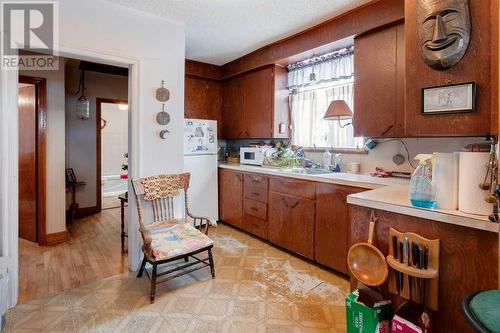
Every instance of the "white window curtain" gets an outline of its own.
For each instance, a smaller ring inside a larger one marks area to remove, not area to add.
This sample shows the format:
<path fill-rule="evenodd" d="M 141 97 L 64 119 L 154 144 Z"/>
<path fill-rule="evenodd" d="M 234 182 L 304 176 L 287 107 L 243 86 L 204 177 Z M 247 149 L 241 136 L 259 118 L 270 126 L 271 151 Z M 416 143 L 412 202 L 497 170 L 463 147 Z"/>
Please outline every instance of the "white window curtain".
<path fill-rule="evenodd" d="M 325 121 L 323 117 L 330 103 L 334 100 L 344 100 L 353 111 L 353 82 L 354 74 L 352 48 L 341 53 L 317 59 L 313 62 L 293 65 L 289 66 L 289 82 L 292 125 L 292 144 L 304 147 L 331 147 L 354 148 L 361 147 L 363 138 L 354 138 L 352 125 L 341 127 L 338 121 Z M 343 126 L 351 121 L 340 121 Z M 311 73 L 314 73 L 313 77 L 311 81 Z"/>

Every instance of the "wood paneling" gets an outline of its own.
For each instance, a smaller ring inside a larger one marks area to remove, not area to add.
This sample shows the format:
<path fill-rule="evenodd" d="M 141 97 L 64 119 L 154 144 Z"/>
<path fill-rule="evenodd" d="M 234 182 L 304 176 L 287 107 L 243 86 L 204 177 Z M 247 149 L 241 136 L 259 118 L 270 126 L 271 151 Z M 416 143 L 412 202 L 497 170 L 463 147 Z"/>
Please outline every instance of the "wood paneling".
<path fill-rule="evenodd" d="M 221 136 L 222 126 L 222 83 L 214 80 L 191 76 L 186 76 L 185 81 L 185 96 L 184 113 L 186 118 L 216 120 L 218 125 L 217 128 L 219 138 Z"/>
<path fill-rule="evenodd" d="M 19 87 L 19 94 L 18 104 L 19 116 L 19 190 L 19 237 L 33 242 L 37 242 L 37 188 L 36 183 L 37 163 L 36 159 L 37 151 L 36 134 L 37 134 L 36 111 L 36 87 L 32 85 L 24 87 Z"/>
<path fill-rule="evenodd" d="M 357 8 L 292 36 L 271 44 L 222 66 L 222 77 L 227 78 L 263 66 L 277 63 L 281 60 L 344 38 L 361 34 L 384 25 L 395 22 L 404 18 L 404 4 L 402 0 L 382 0 L 370 2 L 369 4 Z"/>
<path fill-rule="evenodd" d="M 356 69 L 354 95 L 354 118 L 353 123 L 355 136 L 372 137 L 388 137 L 401 136 L 402 122 L 404 115 L 404 62 L 404 54 L 401 50 L 404 46 L 404 25 L 401 24 L 366 34 L 355 39 L 355 50 L 354 60 Z"/>
<path fill-rule="evenodd" d="M 185 64 L 185 76 L 192 76 L 200 78 L 215 80 L 221 80 L 221 67 L 216 65 L 204 63 L 192 60 L 186 59 Z"/>
<path fill-rule="evenodd" d="M 497 36 L 496 32 L 492 34 L 492 29 L 498 30 L 498 19 L 490 19 L 498 16 L 498 9 L 494 14 L 491 8 L 498 8 L 497 0 L 469 1 L 472 26 L 470 45 L 465 56 L 456 66 L 444 71 L 436 71 L 427 66 L 422 59 L 417 34 L 416 9 L 416 0 L 405 0 L 406 20 L 405 24 L 406 46 L 406 98 L 406 136 L 480 136 L 488 134 L 497 134 L 496 123 L 491 121 L 492 109 L 493 104 L 498 107 L 496 100 L 491 94 L 498 95 L 498 88 L 496 83 L 492 85 L 492 68 L 497 68 L 491 64 L 497 59 L 498 48 L 492 50 L 492 46 L 498 43 L 492 41 L 492 36 Z M 456 83 L 477 81 L 477 95 L 476 112 L 468 114 L 421 116 L 421 88 L 445 84 L 447 80 Z"/>
<path fill-rule="evenodd" d="M 305 199 L 280 193 L 270 192 L 269 197 L 268 236 L 269 241 L 312 260 L 314 256 L 314 227 L 315 205 L 314 200 Z"/>
<path fill-rule="evenodd" d="M 315 199 L 315 183 L 310 181 L 295 179 L 280 177 L 272 177 L 269 183 L 270 191 L 286 194 L 292 195 L 313 200 Z"/>
<path fill-rule="evenodd" d="M 243 220 L 243 174 L 240 172 L 219 168 L 219 219 L 238 228 L 243 228 L 242 218 Z"/>
<path fill-rule="evenodd" d="M 429 239 L 440 239 L 439 311 L 433 314 L 434 332 L 473 332 L 463 316 L 460 304 L 464 296 L 471 292 L 497 288 L 499 279 L 498 266 L 499 251 L 498 244 L 498 234 L 464 227 L 417 218 L 383 211 L 374 211 L 378 221 L 375 228 L 373 243 L 387 256 L 389 247 L 388 241 L 389 228 L 393 227 L 402 232 L 413 232 Z M 368 225 L 371 209 L 357 206 L 351 206 L 351 221 L 350 244 L 367 240 L 368 234 Z M 395 307 L 399 303 L 394 294 Z M 387 291 L 387 284 L 381 288 Z M 352 286 L 356 283 L 352 277 Z"/>
<path fill-rule="evenodd" d="M 348 244 L 350 220 L 349 206 L 346 199 L 348 195 L 364 191 L 364 189 L 323 183 L 318 183 L 316 186 L 316 206 L 315 229 L 315 261 L 328 267 L 345 274 L 348 274 L 347 261 Z"/>

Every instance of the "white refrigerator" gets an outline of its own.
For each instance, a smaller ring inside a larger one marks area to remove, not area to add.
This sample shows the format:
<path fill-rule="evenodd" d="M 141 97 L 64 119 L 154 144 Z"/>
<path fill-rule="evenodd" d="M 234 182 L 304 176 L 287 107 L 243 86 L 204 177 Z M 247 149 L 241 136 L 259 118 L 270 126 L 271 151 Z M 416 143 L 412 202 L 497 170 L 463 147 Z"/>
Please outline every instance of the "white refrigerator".
<path fill-rule="evenodd" d="M 185 119 L 184 132 L 184 171 L 191 174 L 190 184 L 188 192 L 189 198 L 189 207 L 193 215 L 203 217 L 207 217 L 217 221 L 218 219 L 218 155 L 217 132 L 217 122 L 213 120 L 189 119 Z"/>

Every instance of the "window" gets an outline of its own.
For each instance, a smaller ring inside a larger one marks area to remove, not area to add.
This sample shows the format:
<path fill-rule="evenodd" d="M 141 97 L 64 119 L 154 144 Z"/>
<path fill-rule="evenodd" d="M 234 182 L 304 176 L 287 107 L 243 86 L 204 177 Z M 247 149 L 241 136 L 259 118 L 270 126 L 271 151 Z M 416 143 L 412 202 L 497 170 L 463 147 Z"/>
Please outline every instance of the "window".
<path fill-rule="evenodd" d="M 362 147 L 363 139 L 354 137 L 352 125 L 344 126 L 352 121 L 343 120 L 340 122 L 323 120 L 324 115 L 330 103 L 334 100 L 344 100 L 353 111 L 353 90 L 354 80 L 353 49 L 349 48 L 335 52 L 326 55 L 288 66 L 292 129 L 292 143 L 297 146 L 308 147 L 318 147 L 355 148 Z"/>

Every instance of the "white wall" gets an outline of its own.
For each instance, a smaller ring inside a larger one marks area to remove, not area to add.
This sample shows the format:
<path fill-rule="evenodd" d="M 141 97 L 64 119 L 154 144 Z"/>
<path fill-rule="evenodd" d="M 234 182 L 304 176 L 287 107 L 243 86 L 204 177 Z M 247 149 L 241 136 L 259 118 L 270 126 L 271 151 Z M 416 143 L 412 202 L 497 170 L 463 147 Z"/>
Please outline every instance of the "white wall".
<path fill-rule="evenodd" d="M 115 175 L 125 173 L 127 172 L 122 169 L 122 166 L 125 160 L 124 154 L 128 152 L 128 110 L 124 110 L 120 109 L 119 104 L 102 103 L 101 108 L 101 118 L 106 121 L 105 126 L 101 131 L 101 167 L 102 175 Z"/>
<path fill-rule="evenodd" d="M 85 60 L 107 63 L 113 65 L 131 65 L 132 75 L 129 87 L 131 108 L 131 140 L 130 173 L 135 177 L 168 172 L 181 172 L 183 168 L 182 139 L 183 128 L 185 36 L 183 27 L 177 23 L 137 11 L 122 7 L 100 0 L 59 0 L 59 43 L 63 56 L 75 58 L 79 56 Z M 17 117 L 3 114 L 15 114 L 17 110 L 17 94 L 13 89 L 18 87 L 14 76 L 2 73 L 1 81 L 2 119 L 7 121 L 1 125 L 2 131 L 0 141 L 2 149 L 0 168 L 2 172 L 1 215 L 2 230 L 8 230 L 9 234 L 6 253 L 12 257 L 14 270 L 11 276 L 11 306 L 17 303 L 17 247 L 16 236 L 17 214 L 16 166 L 17 156 Z M 160 139 L 158 135 L 161 126 L 155 123 L 155 115 L 162 107 L 154 98 L 154 90 L 161 85 L 161 80 L 165 80 L 165 85 L 170 91 L 170 99 L 165 106 L 171 115 L 171 122 L 168 127 L 170 134 L 167 140 Z M 140 251 L 136 214 L 134 205 L 132 201 L 129 207 L 129 265 L 133 270 L 139 265 Z"/>
<path fill-rule="evenodd" d="M 342 154 L 342 166 L 345 171 L 348 167 L 348 163 L 353 162 L 359 162 L 361 165 L 361 172 L 366 173 L 374 171 L 376 167 L 380 167 L 388 171 L 398 171 L 411 172 L 414 170 L 407 161 L 399 166 L 392 162 L 392 157 L 399 152 L 406 157 L 407 154 L 403 146 L 397 142 L 389 142 L 380 144 L 366 154 Z M 417 139 L 414 138 L 410 139 L 403 139 L 408 148 L 411 159 L 420 153 L 427 153 L 440 152 L 445 153 L 449 152 L 460 151 L 465 145 L 484 141 L 484 138 L 419 138 Z M 322 163 L 322 152 L 310 152 L 305 155 L 318 163 Z M 415 167 L 418 162 L 412 161 Z M 378 141 L 384 141 L 383 139 Z"/>
<path fill-rule="evenodd" d="M 39 77 L 46 79 L 47 87 L 47 121 L 46 144 L 46 234 L 61 232 L 66 230 L 65 215 L 65 142 L 64 138 L 65 128 L 65 102 L 64 73 L 64 64 L 61 65 L 58 71 L 20 71 L 20 75 Z"/>
<path fill-rule="evenodd" d="M 96 98 L 103 98 L 128 100 L 128 77 L 85 71 L 85 96 L 89 99 L 90 105 L 90 119 L 86 120 L 80 120 L 76 118 L 76 102 L 81 94 L 74 95 L 70 94 L 66 94 L 66 168 L 73 168 L 78 180 L 86 182 L 86 185 L 77 189 L 76 194 L 76 200 L 80 208 L 93 207 L 97 206 L 96 197 Z M 81 72 L 78 69 L 79 61 L 73 60 L 68 60 L 66 64 L 66 84 L 67 92 L 77 92 Z"/>

